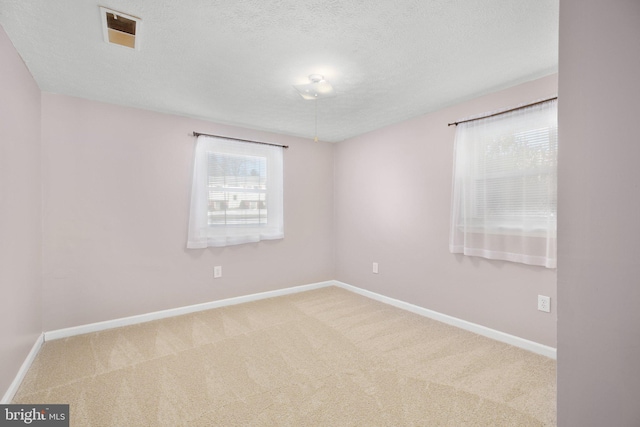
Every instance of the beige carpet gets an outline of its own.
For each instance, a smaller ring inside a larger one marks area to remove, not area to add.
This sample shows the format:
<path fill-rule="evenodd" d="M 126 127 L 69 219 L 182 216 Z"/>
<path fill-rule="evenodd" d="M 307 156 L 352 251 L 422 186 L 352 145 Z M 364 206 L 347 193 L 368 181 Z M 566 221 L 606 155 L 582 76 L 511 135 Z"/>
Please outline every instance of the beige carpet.
<path fill-rule="evenodd" d="M 339 288 L 332 287 L 54 341 L 45 343 L 12 403 L 70 403 L 71 426 L 457 426 L 555 426 L 555 361 L 366 298 Z"/>

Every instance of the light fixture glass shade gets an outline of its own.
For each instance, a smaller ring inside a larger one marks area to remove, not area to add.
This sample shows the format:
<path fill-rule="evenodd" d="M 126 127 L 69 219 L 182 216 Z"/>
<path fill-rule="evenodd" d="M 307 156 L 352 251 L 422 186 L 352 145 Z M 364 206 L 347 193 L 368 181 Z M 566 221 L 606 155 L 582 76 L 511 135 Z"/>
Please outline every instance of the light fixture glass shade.
<path fill-rule="evenodd" d="M 294 87 L 300 94 L 304 99 L 309 100 L 325 98 L 332 97 L 336 95 L 330 83 L 325 80 L 322 76 L 315 75 L 311 75 L 310 78 L 311 82 L 306 84 L 294 85 Z"/>

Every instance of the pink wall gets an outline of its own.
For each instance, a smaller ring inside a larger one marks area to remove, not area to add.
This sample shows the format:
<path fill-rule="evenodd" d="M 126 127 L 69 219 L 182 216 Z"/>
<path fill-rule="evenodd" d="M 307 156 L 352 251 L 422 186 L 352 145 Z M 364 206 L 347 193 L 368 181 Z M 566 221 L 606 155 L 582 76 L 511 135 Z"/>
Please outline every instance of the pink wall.
<path fill-rule="evenodd" d="M 40 135 L 40 90 L 2 28 L 0 27 L 0 331 L 0 397 L 4 394 L 42 330 L 41 313 L 41 186 Z"/>
<path fill-rule="evenodd" d="M 213 123 L 100 103 L 54 94 L 42 93 L 44 236 L 43 245 L 43 315 L 44 331 L 204 302 L 332 279 L 334 275 L 332 182 L 334 145 L 220 125 Z M 188 135 L 194 131 L 291 145 L 285 152 L 285 238 L 281 240 L 202 250 L 186 250 L 186 236 L 195 138 Z M 212 268 L 217 265 L 223 266 L 223 278 L 214 280 Z"/>
<path fill-rule="evenodd" d="M 557 93 L 557 74 L 429 114 L 336 144 L 335 188 L 336 248 L 336 278 L 341 281 L 446 314 L 550 346 L 556 347 L 556 270 L 452 254 L 448 250 L 454 134 L 456 129 L 446 124 L 465 117 L 528 102 Z M 548 295 L 553 299 L 551 314 L 537 311 L 537 294 Z M 380 274 L 372 274 L 372 262 L 379 262 Z"/>
<path fill-rule="evenodd" d="M 636 0 L 612 0 L 608 1 L 562 0 L 560 4 L 559 159 L 559 201 L 558 296 L 560 308 L 558 319 L 558 425 L 563 427 L 582 426 L 640 426 L 640 263 L 639 256 L 640 227 L 640 138 L 635 127 L 640 113 L 640 2 Z"/>

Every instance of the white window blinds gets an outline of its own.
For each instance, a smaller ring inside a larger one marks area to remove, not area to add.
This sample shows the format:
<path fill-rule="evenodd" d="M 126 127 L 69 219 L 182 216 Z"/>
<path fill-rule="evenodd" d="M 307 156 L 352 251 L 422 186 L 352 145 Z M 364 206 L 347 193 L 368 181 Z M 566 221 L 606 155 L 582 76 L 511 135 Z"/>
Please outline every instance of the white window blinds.
<path fill-rule="evenodd" d="M 451 252 L 494 259 L 498 259 L 556 268 L 557 159 L 557 100 L 546 102 L 487 118 L 461 123 L 457 126 L 456 133 L 450 247 Z"/>
<path fill-rule="evenodd" d="M 216 247 L 283 238 L 283 151 L 282 147 L 251 143 L 200 135 L 197 142 L 194 166 L 188 239 L 187 248 L 195 248 Z"/>

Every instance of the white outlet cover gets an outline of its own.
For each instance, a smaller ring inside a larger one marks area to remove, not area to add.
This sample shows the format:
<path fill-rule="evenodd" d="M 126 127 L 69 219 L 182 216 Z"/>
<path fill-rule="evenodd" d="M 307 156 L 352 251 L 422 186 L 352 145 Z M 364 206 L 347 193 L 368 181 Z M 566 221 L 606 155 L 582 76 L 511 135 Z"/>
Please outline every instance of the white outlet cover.
<path fill-rule="evenodd" d="M 222 266 L 215 266 L 214 269 L 214 278 L 218 278 L 222 277 Z"/>
<path fill-rule="evenodd" d="M 374 274 L 378 274 L 379 270 L 378 268 L 378 264 L 377 262 L 373 262 L 373 272 Z"/>
<path fill-rule="evenodd" d="M 541 311 L 546 312 L 550 312 L 550 297 L 541 295 L 538 295 L 538 310 Z"/>

